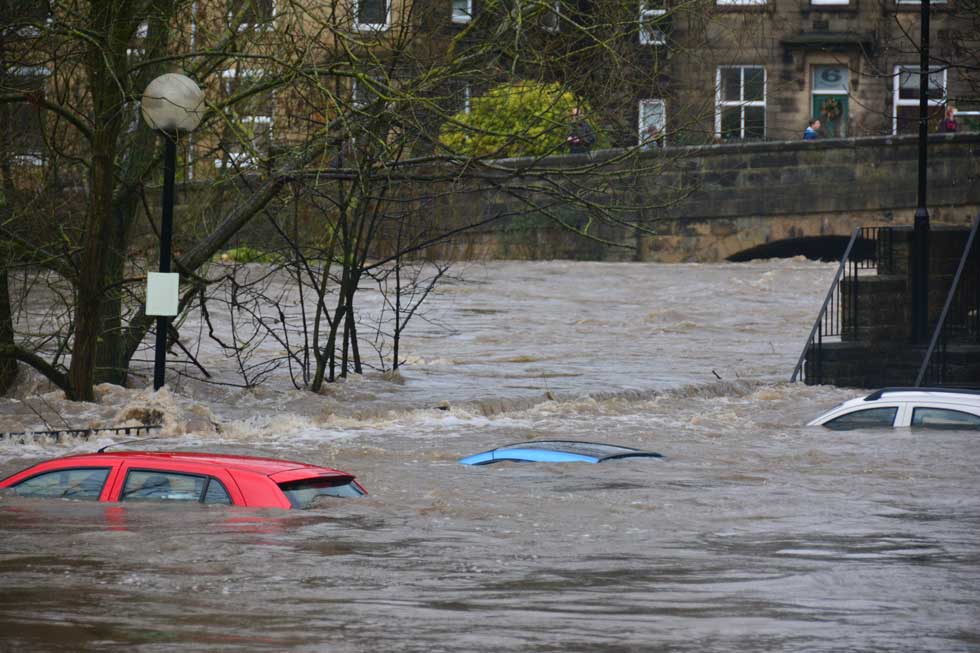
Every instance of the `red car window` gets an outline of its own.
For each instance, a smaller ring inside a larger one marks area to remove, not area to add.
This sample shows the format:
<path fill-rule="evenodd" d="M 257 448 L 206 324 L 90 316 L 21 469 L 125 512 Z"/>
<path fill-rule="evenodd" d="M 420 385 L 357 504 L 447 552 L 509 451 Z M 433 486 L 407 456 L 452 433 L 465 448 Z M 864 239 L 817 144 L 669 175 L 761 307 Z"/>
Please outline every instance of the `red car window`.
<path fill-rule="evenodd" d="M 52 498 L 68 498 L 86 500 L 98 500 L 110 471 L 110 467 L 67 468 L 41 473 L 24 480 L 13 486 L 14 491 L 17 495 L 24 496 Z"/>
<path fill-rule="evenodd" d="M 158 470 L 130 470 L 126 476 L 123 488 L 119 498 L 120 501 L 176 501 L 199 502 L 214 504 L 232 504 L 231 498 L 221 482 L 209 476 Z"/>
<path fill-rule="evenodd" d="M 290 502 L 293 508 L 303 509 L 311 507 L 316 499 L 320 497 L 362 497 L 365 493 L 352 478 L 313 478 L 279 484 L 280 488 Z"/>

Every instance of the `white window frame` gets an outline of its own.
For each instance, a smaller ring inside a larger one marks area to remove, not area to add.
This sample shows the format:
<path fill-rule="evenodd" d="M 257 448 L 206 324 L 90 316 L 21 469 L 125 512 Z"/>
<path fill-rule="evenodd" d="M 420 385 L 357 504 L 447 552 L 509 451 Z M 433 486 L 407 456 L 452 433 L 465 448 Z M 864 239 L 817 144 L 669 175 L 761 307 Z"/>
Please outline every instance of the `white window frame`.
<path fill-rule="evenodd" d="M 767 4 L 767 0 L 716 0 L 716 5 L 727 6 L 748 6 L 763 5 Z"/>
<path fill-rule="evenodd" d="M 903 5 L 910 5 L 921 6 L 921 0 L 895 0 L 896 4 Z M 930 5 L 939 4 L 946 4 L 948 0 L 930 0 Z"/>
<path fill-rule="evenodd" d="M 51 69 L 46 66 L 12 66 L 7 69 L 7 74 L 10 74 L 18 76 L 49 77 L 51 74 Z"/>
<path fill-rule="evenodd" d="M 561 15 L 561 0 L 545 0 L 544 4 L 550 5 L 542 21 L 542 28 L 546 31 L 552 33 L 557 33 L 560 31 Z M 553 24 L 550 23 L 553 19 Z"/>
<path fill-rule="evenodd" d="M 666 144 L 665 138 L 666 124 L 666 108 L 665 101 L 660 98 L 648 98 L 639 100 L 638 107 L 638 145 L 642 147 L 656 147 Z M 658 126 L 660 134 L 659 139 L 660 143 L 652 142 L 646 139 L 645 133 L 645 122 L 644 117 L 648 112 L 647 107 L 660 106 L 659 112 L 662 118 L 661 122 Z"/>
<path fill-rule="evenodd" d="M 766 107 L 768 92 L 768 74 L 765 65 L 750 64 L 746 65 L 729 65 L 716 67 L 716 100 L 715 123 L 715 138 L 721 138 L 722 116 L 722 109 L 726 107 L 740 107 L 740 133 L 739 140 L 745 139 L 745 107 L 763 107 L 764 113 L 763 140 L 766 136 L 768 127 L 768 114 Z M 745 69 L 761 69 L 763 73 L 763 99 L 750 101 L 743 100 L 745 92 Z M 736 101 L 730 100 L 722 101 L 722 70 L 735 68 L 740 70 L 740 99 Z"/>
<path fill-rule="evenodd" d="M 895 64 L 894 69 L 893 80 L 892 133 L 897 135 L 898 111 L 899 107 L 918 107 L 921 101 L 917 98 L 911 99 L 900 99 L 901 85 L 901 75 L 903 70 L 915 69 L 917 75 L 921 74 L 919 64 Z M 928 106 L 942 106 L 946 104 L 948 91 L 948 69 L 943 66 L 934 66 L 930 68 L 942 73 L 942 97 L 938 99 L 929 98 L 927 102 Z M 934 72 L 929 72 L 931 77 Z"/>
<path fill-rule="evenodd" d="M 354 26 L 356 31 L 374 31 L 376 32 L 385 31 L 390 28 L 391 22 L 392 0 L 375 0 L 384 2 L 385 8 L 385 23 L 360 23 L 358 18 L 361 2 L 368 0 L 353 0 L 353 16 Z"/>
<path fill-rule="evenodd" d="M 810 4 L 813 6 L 846 6 L 850 4 L 850 0 L 810 0 Z M 918 4 L 919 0 L 913 0 Z"/>
<path fill-rule="evenodd" d="M 50 77 L 52 73 L 51 69 L 46 66 L 12 66 L 5 71 L 7 75 L 37 78 L 46 78 Z M 32 152 L 16 154 L 11 157 L 11 160 L 22 165 L 35 166 L 43 166 L 46 162 L 43 151 L 41 152 Z"/>
<path fill-rule="evenodd" d="M 130 60 L 135 57 L 143 57 L 145 54 L 145 47 L 142 47 L 145 43 L 145 39 L 147 38 L 149 26 L 147 21 L 142 21 L 137 27 L 134 38 L 140 42 L 140 47 L 132 48 L 127 48 L 127 56 Z"/>
<path fill-rule="evenodd" d="M 652 18 L 665 16 L 667 12 L 665 8 L 650 8 L 651 0 L 640 0 L 639 5 L 639 43 L 642 45 L 653 45 L 658 46 L 666 44 L 666 35 L 663 29 L 654 29 L 652 34 L 646 27 L 646 20 Z"/>
<path fill-rule="evenodd" d="M 451 21 L 455 24 L 464 24 L 468 23 L 472 20 L 473 10 L 473 0 L 462 0 L 462 4 L 466 5 L 464 10 L 460 12 L 457 11 L 457 5 L 460 0 L 452 0 L 452 14 Z"/>
<path fill-rule="evenodd" d="M 194 179 L 195 157 L 194 158 L 195 142 L 193 136 L 193 132 L 187 134 L 187 151 L 185 164 L 187 177 L 186 177 L 189 181 Z"/>
<path fill-rule="evenodd" d="M 146 55 L 145 41 L 148 36 L 149 25 L 147 21 L 143 21 L 138 25 L 133 37 L 137 42 L 138 47 L 128 48 L 126 51 L 128 60 L 131 66 L 134 59 L 142 59 Z M 125 131 L 129 133 L 137 131 L 142 120 L 141 118 L 140 103 L 138 100 L 128 101 L 124 106 L 131 114 Z"/>
<path fill-rule="evenodd" d="M 225 93 L 230 94 L 232 80 L 240 80 L 244 78 L 252 78 L 261 77 L 266 71 L 259 69 L 239 69 L 232 68 L 222 71 L 222 77 Z M 249 168 L 257 167 L 258 162 L 252 153 L 243 149 L 241 152 L 225 152 L 228 162 L 232 167 Z M 252 114 L 242 115 L 238 118 L 242 124 L 268 124 L 268 131 L 271 139 L 274 126 L 274 114 Z M 222 168 L 225 164 L 224 158 L 215 158 L 214 162 L 215 168 Z M 274 112 L 275 103 L 274 96 L 270 99 L 270 106 Z M 256 146 L 253 142 L 252 149 Z"/>

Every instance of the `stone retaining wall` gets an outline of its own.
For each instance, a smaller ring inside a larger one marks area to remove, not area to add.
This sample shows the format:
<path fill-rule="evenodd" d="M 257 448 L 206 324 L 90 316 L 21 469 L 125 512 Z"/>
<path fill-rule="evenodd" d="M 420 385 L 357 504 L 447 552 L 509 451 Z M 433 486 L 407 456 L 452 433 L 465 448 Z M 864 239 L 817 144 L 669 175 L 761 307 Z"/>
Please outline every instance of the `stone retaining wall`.
<path fill-rule="evenodd" d="M 419 223 L 429 221 L 442 231 L 497 215 L 509 216 L 480 229 L 471 230 L 424 252 L 428 257 L 450 259 L 492 258 L 676 261 L 718 261 L 771 242 L 827 236 L 849 236 L 856 226 L 911 224 L 917 199 L 917 138 L 906 136 L 827 140 L 753 143 L 659 149 L 626 159 L 621 150 L 603 150 L 592 154 L 549 157 L 540 161 L 508 160 L 501 165 L 527 166 L 531 172 L 511 185 L 520 190 L 448 191 L 445 182 L 402 191 L 400 198 L 429 195 L 418 216 Z M 928 203 L 933 224 L 967 225 L 980 207 L 980 133 L 930 136 Z M 178 233 L 194 224 L 212 224 L 238 200 L 243 188 L 194 184 L 180 187 Z M 586 193 L 590 201 L 611 208 L 616 217 L 641 228 L 607 224 L 587 210 L 526 189 L 547 186 L 549 181 L 556 187 Z M 301 203 L 298 208 L 284 204 L 269 208 L 272 215 L 296 214 L 300 229 L 312 238 L 323 231 L 328 209 Z M 256 220 L 240 235 L 238 242 L 265 247 L 277 237 L 266 220 Z M 587 239 L 557 225 L 556 217 L 575 228 L 589 226 L 594 239 Z M 574 171 L 573 177 L 557 172 L 543 179 L 534 170 Z M 529 209 L 537 203 L 548 204 L 547 212 Z M 591 163 L 608 163 L 585 173 Z"/>
<path fill-rule="evenodd" d="M 848 236 L 856 226 L 911 224 L 917 200 L 917 137 L 903 136 L 828 140 L 754 143 L 664 149 L 644 154 L 639 165 L 617 164 L 618 179 L 606 172 L 608 190 L 593 198 L 612 206 L 634 205 L 638 208 L 623 215 L 650 230 L 601 227 L 594 232 L 600 238 L 633 248 L 621 248 L 581 239 L 542 216 L 528 215 L 512 218 L 497 227 L 465 236 L 440 252 L 452 257 L 622 259 L 661 261 L 720 261 L 752 247 L 786 239 L 831 235 Z M 933 224 L 967 225 L 980 207 L 980 134 L 930 135 L 928 174 L 928 204 Z M 498 192 L 477 197 L 449 199 L 443 209 L 455 220 L 481 212 L 519 210 L 518 203 Z M 589 154 L 548 158 L 539 165 L 563 168 L 589 163 Z M 574 225 L 586 225 L 590 215 L 582 209 L 570 209 L 561 217 Z M 601 160 L 617 156 L 619 151 L 599 151 L 590 159 Z"/>

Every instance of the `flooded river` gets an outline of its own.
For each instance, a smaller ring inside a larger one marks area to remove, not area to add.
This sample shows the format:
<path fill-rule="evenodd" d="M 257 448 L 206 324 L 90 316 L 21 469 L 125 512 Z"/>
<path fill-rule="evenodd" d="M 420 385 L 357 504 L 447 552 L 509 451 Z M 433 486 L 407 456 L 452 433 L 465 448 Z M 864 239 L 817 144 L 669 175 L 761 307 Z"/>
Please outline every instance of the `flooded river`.
<path fill-rule="evenodd" d="M 46 501 L 0 496 L 0 650 L 279 651 L 980 651 L 980 453 L 976 432 L 830 431 L 801 424 L 856 392 L 786 383 L 835 268 L 828 264 L 788 260 L 741 264 L 689 265 L 569 263 L 496 263 L 468 266 L 433 298 L 402 344 L 407 363 L 399 377 L 374 373 L 333 386 L 323 397 L 292 389 L 285 374 L 252 391 L 176 378 L 172 393 L 101 387 L 99 404 L 74 405 L 25 381 L 15 399 L 0 400 L 0 431 L 117 424 L 157 409 L 166 415 L 163 436 L 153 447 L 267 455 L 328 465 L 356 473 L 371 495 L 298 512 Z M 462 466 L 458 457 L 531 437 L 598 440 L 662 452 L 666 459 L 601 464 Z M 94 450 L 109 438 L 0 443 L 0 477 L 46 457 Z M 215 352 L 205 351 L 201 362 L 230 374 Z"/>

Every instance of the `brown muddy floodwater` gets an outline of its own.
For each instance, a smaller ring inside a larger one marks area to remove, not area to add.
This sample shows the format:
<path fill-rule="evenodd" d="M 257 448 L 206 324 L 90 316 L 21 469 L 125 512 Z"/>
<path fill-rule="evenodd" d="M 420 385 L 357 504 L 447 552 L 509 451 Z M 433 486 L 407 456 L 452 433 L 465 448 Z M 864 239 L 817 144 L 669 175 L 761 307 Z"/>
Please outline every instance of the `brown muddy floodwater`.
<path fill-rule="evenodd" d="M 116 425 L 147 409 L 166 413 L 164 436 L 153 448 L 218 451 L 295 458 L 355 472 L 371 495 L 297 512 L 41 501 L 0 495 L 0 649 L 7 651 L 137 650 L 142 651 L 980 651 L 980 450 L 977 432 L 831 431 L 802 427 L 804 422 L 857 391 L 786 383 L 833 272 L 833 265 L 790 260 L 718 265 L 499 263 L 469 267 L 434 298 L 403 346 L 409 363 L 398 380 L 371 373 L 317 396 L 292 389 L 284 372 L 253 392 L 176 378 L 173 393 L 102 387 L 100 404 L 77 406 L 24 382 L 16 399 L 0 400 L 0 431 L 70 425 Z M 660 451 L 666 460 L 564 465 L 513 464 L 468 468 L 456 459 L 504 443 L 542 437 L 598 440 Z M 0 443 L 0 476 L 47 457 L 92 450 L 111 440 Z M 205 346 L 203 361 L 232 378 L 234 367 Z"/>

